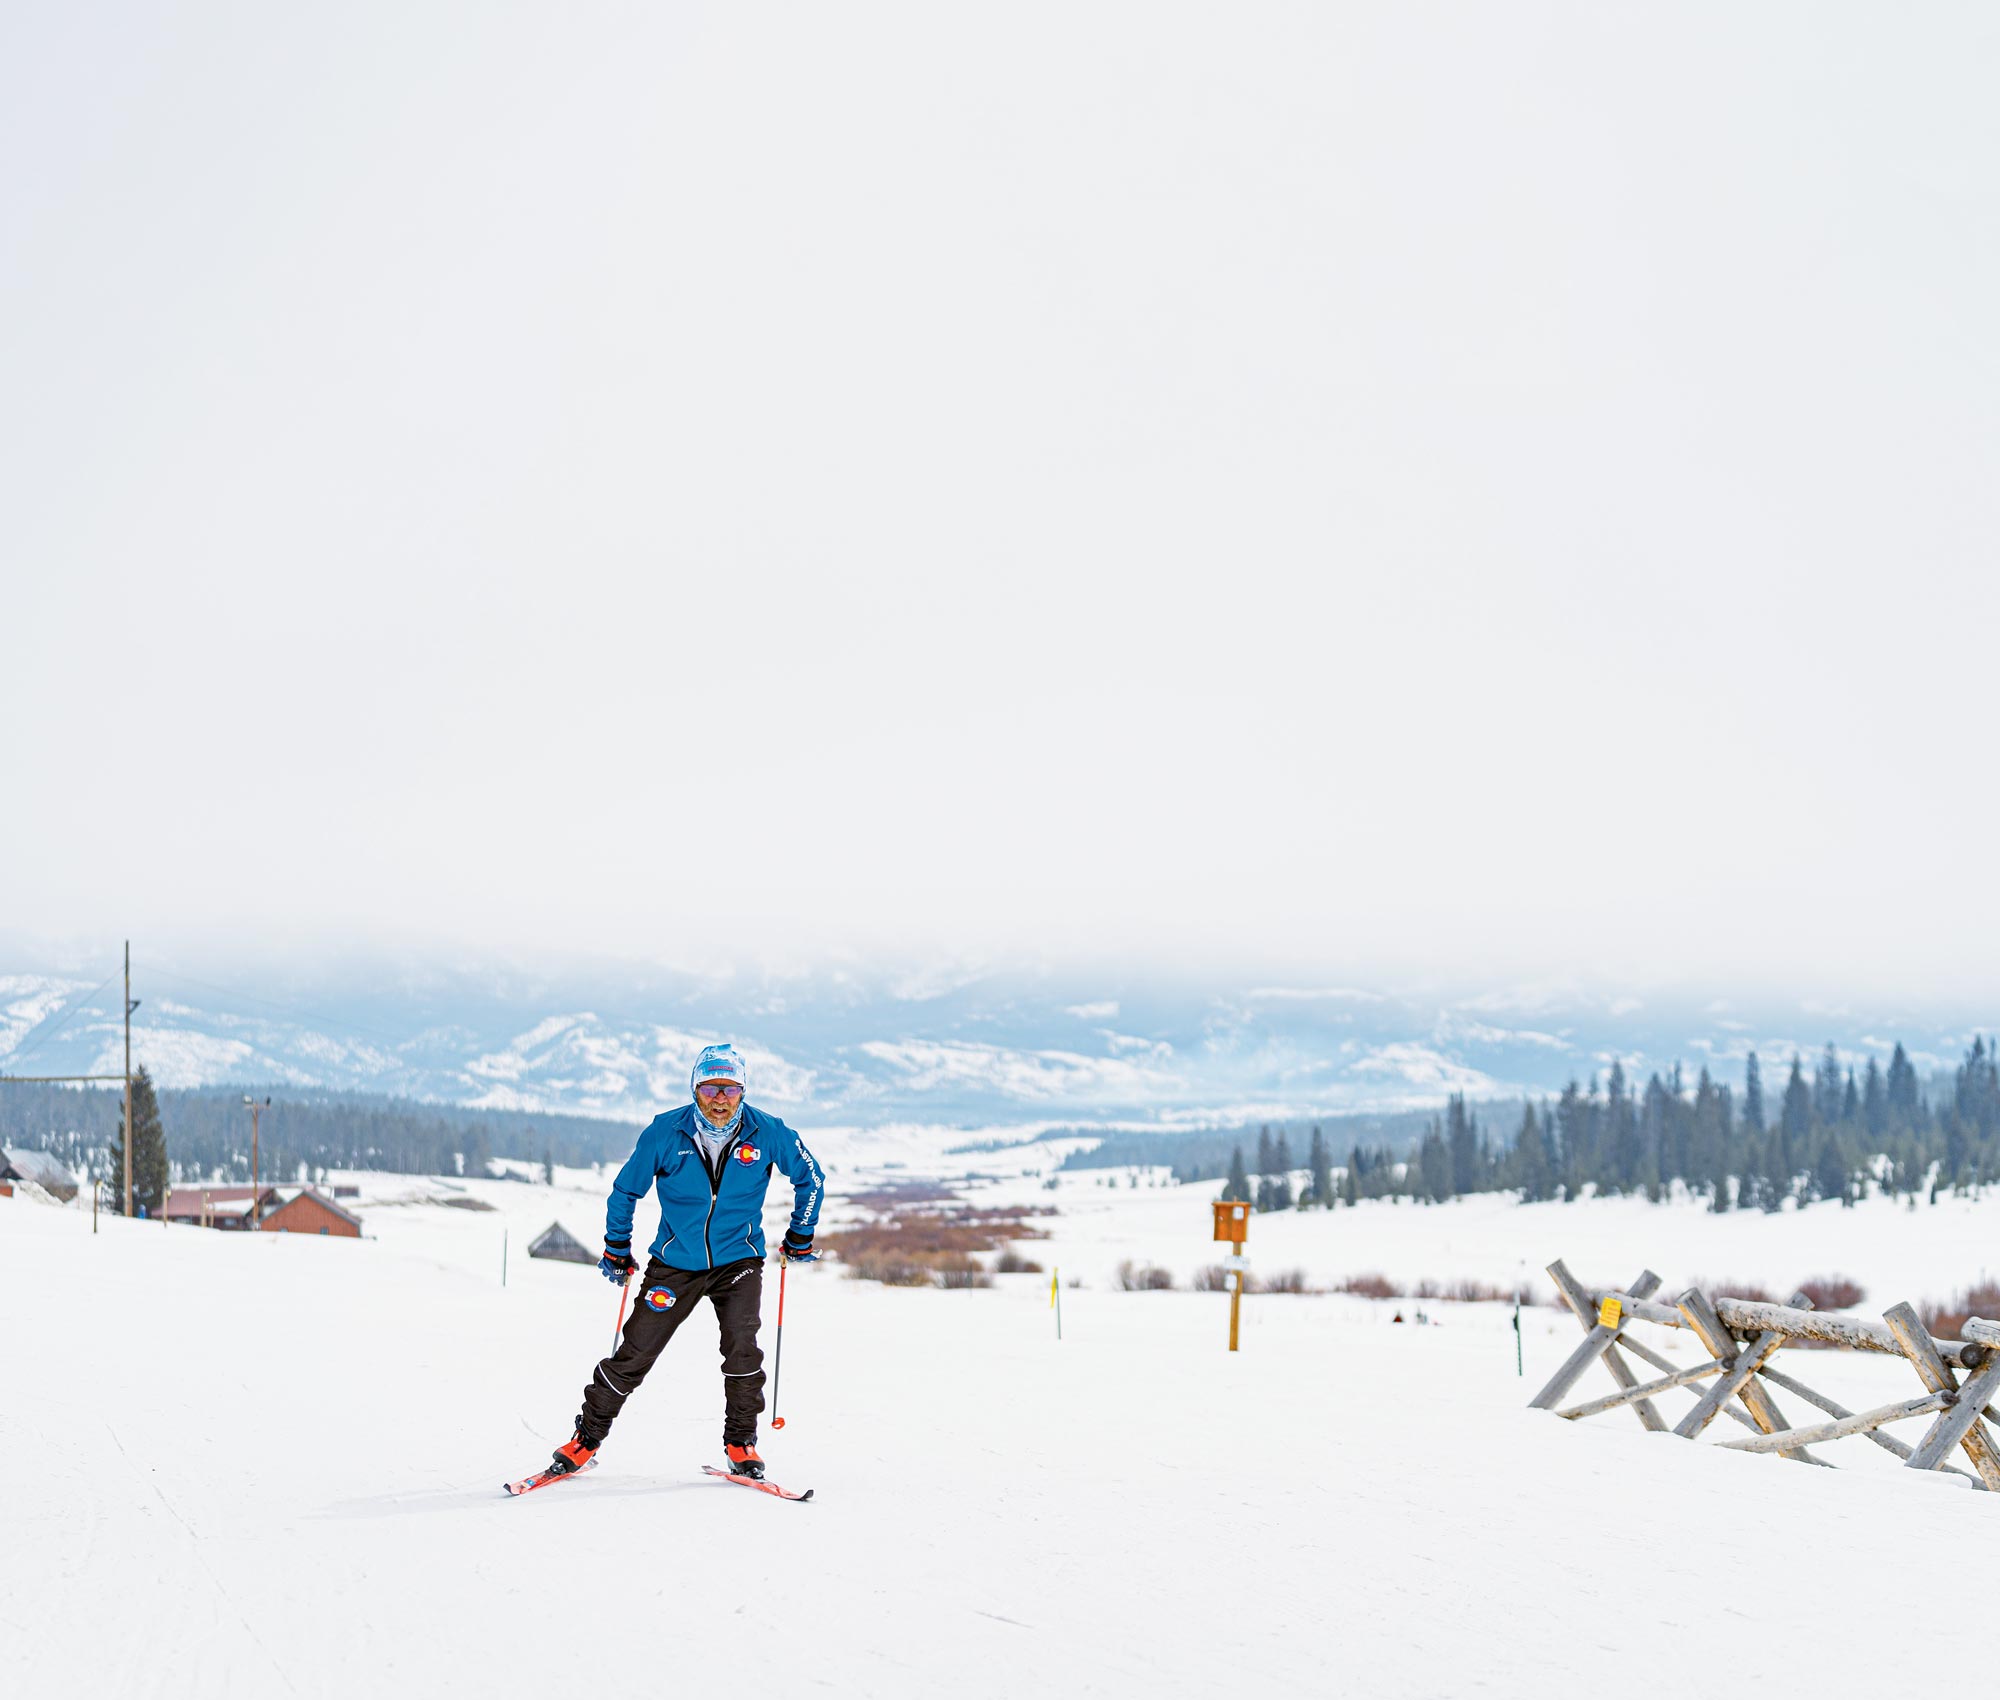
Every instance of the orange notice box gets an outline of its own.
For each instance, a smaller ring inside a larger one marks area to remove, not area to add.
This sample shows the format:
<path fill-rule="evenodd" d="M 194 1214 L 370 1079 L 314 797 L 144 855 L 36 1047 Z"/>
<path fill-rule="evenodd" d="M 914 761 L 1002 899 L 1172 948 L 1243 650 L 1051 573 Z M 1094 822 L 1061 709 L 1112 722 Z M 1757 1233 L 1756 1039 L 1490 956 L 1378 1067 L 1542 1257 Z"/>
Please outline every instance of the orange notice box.
<path fill-rule="evenodd" d="M 1219 1201 L 1214 1204 L 1214 1241 L 1240 1245 L 1246 1242 L 1250 1207 L 1243 1202 Z"/>

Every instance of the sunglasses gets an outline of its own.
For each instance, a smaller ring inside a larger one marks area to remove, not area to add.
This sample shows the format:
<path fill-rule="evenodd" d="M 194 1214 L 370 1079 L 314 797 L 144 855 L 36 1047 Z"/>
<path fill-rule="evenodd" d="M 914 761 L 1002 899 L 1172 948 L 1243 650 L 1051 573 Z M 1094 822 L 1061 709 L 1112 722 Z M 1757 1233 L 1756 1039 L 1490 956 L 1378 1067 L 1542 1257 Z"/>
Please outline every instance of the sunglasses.
<path fill-rule="evenodd" d="M 733 1083 L 705 1083 L 697 1088 L 697 1095 L 707 1098 L 718 1098 L 732 1100 L 742 1097 L 743 1086 Z"/>

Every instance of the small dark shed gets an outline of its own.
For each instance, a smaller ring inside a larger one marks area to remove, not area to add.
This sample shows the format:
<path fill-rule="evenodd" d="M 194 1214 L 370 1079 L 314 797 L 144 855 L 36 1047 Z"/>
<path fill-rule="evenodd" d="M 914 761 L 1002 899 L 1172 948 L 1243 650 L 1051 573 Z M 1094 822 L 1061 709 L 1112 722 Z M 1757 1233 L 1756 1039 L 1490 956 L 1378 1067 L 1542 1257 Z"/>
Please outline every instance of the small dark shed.
<path fill-rule="evenodd" d="M 564 1229 L 558 1221 L 553 1223 L 528 1246 L 528 1253 L 531 1257 L 552 1259 L 594 1266 L 598 1258 Z"/>

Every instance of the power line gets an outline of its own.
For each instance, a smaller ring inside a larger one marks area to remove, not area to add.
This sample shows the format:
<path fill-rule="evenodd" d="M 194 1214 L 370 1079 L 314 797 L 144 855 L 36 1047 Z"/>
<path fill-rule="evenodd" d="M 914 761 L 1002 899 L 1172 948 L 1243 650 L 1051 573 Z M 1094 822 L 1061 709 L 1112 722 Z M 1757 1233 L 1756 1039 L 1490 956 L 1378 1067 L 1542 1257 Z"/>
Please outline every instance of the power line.
<path fill-rule="evenodd" d="M 157 978 L 215 993 L 246 1003 L 259 1005 L 295 1018 L 303 1018 L 381 1041 L 392 1046 L 401 1046 L 405 1039 L 347 1021 L 321 1012 L 281 1003 L 230 987 L 218 985 L 178 973 L 152 968 L 151 973 Z"/>
<path fill-rule="evenodd" d="M 21 1049 L 11 1054 L 7 1059 L 9 1070 L 15 1068 L 61 1030 L 76 1014 L 81 1012 L 99 992 L 103 991 L 118 974 L 119 970 L 115 968 L 100 984 L 67 1009 L 60 1018 L 31 1040 Z"/>

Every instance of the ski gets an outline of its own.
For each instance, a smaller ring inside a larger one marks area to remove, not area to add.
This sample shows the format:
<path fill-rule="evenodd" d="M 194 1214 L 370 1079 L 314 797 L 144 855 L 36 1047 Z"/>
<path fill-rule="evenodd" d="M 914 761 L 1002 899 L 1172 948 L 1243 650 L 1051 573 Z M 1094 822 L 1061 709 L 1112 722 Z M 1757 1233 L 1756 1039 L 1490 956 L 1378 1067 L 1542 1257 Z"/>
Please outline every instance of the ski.
<path fill-rule="evenodd" d="M 519 1496 L 550 1484 L 571 1478 L 596 1467 L 598 1461 L 593 1457 L 578 1470 L 567 1471 L 559 1476 L 545 1470 L 517 1481 L 503 1484 L 505 1493 L 510 1496 Z"/>
<path fill-rule="evenodd" d="M 812 1499 L 814 1490 L 809 1489 L 801 1493 L 789 1491 L 772 1482 L 735 1474 L 712 1466 L 702 1466 L 706 1474 L 786 1500 L 796 1502 L 804 1502 Z"/>

